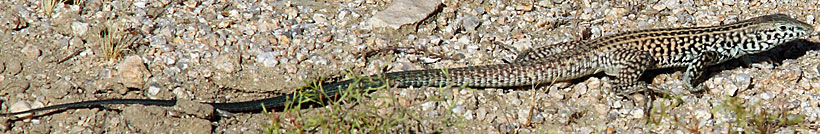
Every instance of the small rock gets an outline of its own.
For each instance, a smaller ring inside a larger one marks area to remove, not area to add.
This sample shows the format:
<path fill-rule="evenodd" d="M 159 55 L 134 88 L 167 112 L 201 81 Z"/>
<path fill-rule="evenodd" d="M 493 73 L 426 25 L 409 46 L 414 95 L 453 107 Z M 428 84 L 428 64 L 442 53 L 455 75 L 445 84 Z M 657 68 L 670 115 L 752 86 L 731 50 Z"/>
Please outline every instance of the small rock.
<path fill-rule="evenodd" d="M 442 1 L 438 0 L 396 0 L 391 3 L 391 5 L 384 10 L 376 13 L 373 17 L 366 22 L 373 28 L 388 27 L 394 29 L 399 29 L 403 25 L 416 23 L 422 20 L 427 17 L 431 14 L 438 9 Z"/>
<path fill-rule="evenodd" d="M 726 5 L 734 5 L 735 4 L 735 0 L 723 0 L 722 2 Z"/>
<path fill-rule="evenodd" d="M 459 115 L 463 115 L 466 111 L 466 107 L 462 105 L 458 105 L 454 107 L 453 106 L 452 111 L 453 113 Z"/>
<path fill-rule="evenodd" d="M 617 108 L 621 108 L 622 106 L 621 102 L 619 101 L 612 101 L 612 108 L 617 109 Z"/>
<path fill-rule="evenodd" d="M 484 107 L 479 107 L 476 111 L 476 119 L 478 119 L 478 121 L 482 121 L 486 119 L 486 116 L 488 112 L 486 108 Z"/>
<path fill-rule="evenodd" d="M 760 93 L 759 96 L 760 98 L 764 100 L 768 100 L 772 98 L 774 96 L 772 96 L 767 92 L 762 92 L 764 93 Z"/>
<path fill-rule="evenodd" d="M 710 111 L 706 110 L 696 110 L 695 109 L 694 114 L 697 119 L 704 120 L 711 119 L 712 117 L 712 115 Z"/>
<path fill-rule="evenodd" d="M 723 94 L 723 95 L 728 96 L 735 96 L 739 88 L 738 86 L 730 84 L 726 85 L 724 85 Z"/>
<path fill-rule="evenodd" d="M 633 110 L 630 112 L 631 116 L 631 118 L 636 119 L 640 119 L 644 117 L 644 110 L 642 109 L 637 109 Z"/>
<path fill-rule="evenodd" d="M 738 87 L 742 89 L 744 89 L 748 88 L 751 84 L 751 75 L 747 73 L 739 73 L 741 74 L 734 75 L 734 84 Z"/>
<path fill-rule="evenodd" d="M 670 9 L 676 9 L 680 7 L 680 0 L 663 0 L 663 4 L 665 5 L 665 8 Z"/>
<path fill-rule="evenodd" d="M 320 39 L 320 41 L 324 42 L 328 42 L 332 40 L 333 36 L 333 34 L 329 34 L 329 35 L 322 36 Z"/>
<path fill-rule="evenodd" d="M 148 88 L 148 97 L 152 99 L 159 99 L 157 98 L 156 97 L 156 96 L 161 90 L 162 89 L 159 83 L 156 83 L 152 82 Z"/>
<path fill-rule="evenodd" d="M 517 50 L 522 51 L 527 50 L 531 48 L 533 43 L 530 38 L 522 38 L 513 43 L 513 48 L 514 46 Z"/>
<path fill-rule="evenodd" d="M 476 28 L 481 24 L 481 20 L 477 16 L 471 15 L 464 15 L 464 16 L 461 20 L 461 26 L 469 32 L 467 33 L 471 33 L 475 32 Z"/>
<path fill-rule="evenodd" d="M 434 109 L 436 105 L 436 102 L 430 101 L 432 102 L 427 102 L 420 105 L 423 107 L 421 107 L 423 111 L 428 111 Z"/>
<path fill-rule="evenodd" d="M 313 18 L 314 22 L 318 24 L 323 25 L 327 23 L 328 22 L 328 18 L 327 20 L 326 15 L 322 14 L 317 14 L 319 13 L 315 14 L 314 13 Z"/>
<path fill-rule="evenodd" d="M 9 112 L 13 113 L 18 112 L 26 111 L 31 109 L 31 105 L 23 101 L 19 101 L 13 104 L 9 107 Z M 22 114 L 14 115 L 19 118 L 27 117 L 32 115 L 32 113 L 28 113 L 24 114 Z"/>
<path fill-rule="evenodd" d="M 658 11 L 660 11 L 666 9 L 666 5 L 662 3 L 658 3 L 653 6 L 651 7 L 654 9 Z"/>
<path fill-rule="evenodd" d="M 220 70 L 228 73 L 232 73 L 236 72 L 239 65 L 237 56 L 232 54 L 221 54 L 223 55 L 216 56 L 214 60 L 213 61 L 213 66 L 218 70 Z"/>
<path fill-rule="evenodd" d="M 525 3 L 515 6 L 515 10 L 520 11 L 532 11 L 534 8 L 533 4 L 529 3 Z"/>
<path fill-rule="evenodd" d="M 476 117 L 473 116 L 475 115 L 473 111 L 471 110 L 465 110 L 467 111 L 463 114 L 461 114 L 464 118 L 464 119 L 468 120 L 472 120 Z"/>
<path fill-rule="evenodd" d="M 181 87 L 177 87 L 173 89 L 172 92 L 178 99 L 190 99 L 192 95 L 186 91 L 185 90 L 185 89 Z"/>
<path fill-rule="evenodd" d="M 40 48 L 34 45 L 30 44 L 26 45 L 21 51 L 23 53 L 27 56 L 27 58 L 31 59 L 35 59 L 41 55 L 41 51 Z"/>
<path fill-rule="evenodd" d="M 552 7 L 554 6 L 554 2 L 553 4 L 552 1 L 548 0 L 543 0 L 541 1 L 540 1 L 536 3 L 538 6 L 551 8 Z"/>
<path fill-rule="evenodd" d="M 129 56 L 120 63 L 117 67 L 118 72 L 120 77 L 120 81 L 125 87 L 130 88 L 142 88 L 145 82 L 151 75 L 148 71 L 143 63 L 141 56 L 132 55 L 134 56 Z"/>
<path fill-rule="evenodd" d="M 139 8 L 145 8 L 147 3 L 146 1 L 136 1 L 132 4 L 136 7 Z"/>
<path fill-rule="evenodd" d="M 262 53 L 256 56 L 257 57 L 256 61 L 257 63 L 261 63 L 263 66 L 270 67 L 274 67 L 279 64 L 279 63 L 281 59 L 277 59 L 277 58 L 279 55 L 278 53 L 272 52 L 264 52 L 266 53 Z M 286 61 L 282 63 L 287 63 L 287 59 L 285 58 L 281 58 L 285 60 Z"/>
<path fill-rule="evenodd" d="M 589 78 L 586 83 L 587 83 L 587 88 L 588 86 L 589 90 L 600 90 L 602 85 L 601 81 L 600 80 L 600 79 L 593 77 L 591 78 Z"/>
<path fill-rule="evenodd" d="M 72 31 L 75 36 L 80 36 L 80 37 L 85 35 L 89 28 L 89 24 L 88 23 L 78 22 L 80 21 L 76 21 L 71 24 Z"/>

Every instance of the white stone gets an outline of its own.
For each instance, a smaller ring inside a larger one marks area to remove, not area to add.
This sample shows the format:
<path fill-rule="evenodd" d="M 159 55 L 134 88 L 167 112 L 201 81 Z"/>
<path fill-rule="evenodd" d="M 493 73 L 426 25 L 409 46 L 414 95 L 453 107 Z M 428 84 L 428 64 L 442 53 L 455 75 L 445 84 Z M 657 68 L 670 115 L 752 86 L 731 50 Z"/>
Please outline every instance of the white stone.
<path fill-rule="evenodd" d="M 280 59 L 275 58 L 279 56 L 280 55 L 274 52 L 264 52 L 266 53 L 262 53 L 256 56 L 257 57 L 256 61 L 257 63 L 261 63 L 263 66 L 270 67 L 274 67 L 279 64 L 280 60 Z M 284 62 L 282 63 L 286 63 L 288 59 L 284 58 L 283 57 Z"/>
<path fill-rule="evenodd" d="M 87 23 L 76 21 L 74 23 L 73 21 L 71 25 L 72 31 L 76 36 L 82 36 L 86 34 L 89 28 L 89 24 Z"/>
<path fill-rule="evenodd" d="M 391 3 L 391 5 L 384 10 L 378 12 L 371 18 L 367 22 L 372 28 L 387 27 L 394 29 L 397 29 L 406 24 L 412 24 L 420 21 L 427 17 L 437 9 L 441 4 L 442 0 L 396 0 Z"/>
<path fill-rule="evenodd" d="M 27 103 L 23 101 L 18 101 L 10 106 L 9 111 L 13 113 L 18 112 L 26 111 L 31 109 L 31 106 Z M 33 114 L 29 113 L 25 113 L 27 114 L 22 114 L 14 115 L 19 118 L 31 116 Z"/>

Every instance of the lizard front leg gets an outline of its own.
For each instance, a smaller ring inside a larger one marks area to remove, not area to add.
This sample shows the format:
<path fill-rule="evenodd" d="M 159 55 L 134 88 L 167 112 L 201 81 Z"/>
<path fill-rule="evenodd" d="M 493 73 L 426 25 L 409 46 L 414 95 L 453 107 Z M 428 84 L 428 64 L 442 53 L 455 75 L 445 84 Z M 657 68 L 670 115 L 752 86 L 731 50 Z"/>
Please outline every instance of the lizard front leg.
<path fill-rule="evenodd" d="M 697 82 L 702 75 L 705 69 L 709 65 L 716 64 L 717 60 L 718 53 L 713 51 L 707 51 L 697 54 L 693 61 L 691 61 L 687 67 L 686 71 L 684 72 L 682 80 L 687 88 L 691 91 L 699 91 L 703 89 L 703 86 Z M 697 84 L 696 86 L 692 84 Z"/>

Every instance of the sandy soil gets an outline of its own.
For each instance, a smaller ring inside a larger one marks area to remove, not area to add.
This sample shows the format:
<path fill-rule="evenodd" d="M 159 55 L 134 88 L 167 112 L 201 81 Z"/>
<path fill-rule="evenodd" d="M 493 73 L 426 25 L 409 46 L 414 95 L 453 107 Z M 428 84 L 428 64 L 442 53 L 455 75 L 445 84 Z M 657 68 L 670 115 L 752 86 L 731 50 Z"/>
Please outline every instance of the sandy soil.
<path fill-rule="evenodd" d="M 574 1 L 555 0 L 510 2 L 495 0 L 455 1 L 445 0 L 424 19 L 397 29 L 369 27 L 368 20 L 395 2 L 388 0 L 270 1 L 212 1 L 84 0 L 66 1 L 49 6 L 45 1 L 0 0 L 0 107 L 4 113 L 17 102 L 25 102 L 27 106 L 36 107 L 88 100 L 119 98 L 176 99 L 186 105 L 167 107 L 132 105 L 118 105 L 54 111 L 23 119 L 0 117 L 0 133 L 264 133 L 273 120 L 283 120 L 281 132 L 346 132 L 395 131 L 461 133 L 641 133 L 646 132 L 669 133 L 727 133 L 733 131 L 765 132 L 792 133 L 816 133 L 820 122 L 820 54 L 817 34 L 775 50 L 710 68 L 705 83 L 707 91 L 690 93 L 675 85 L 680 83 L 681 69 L 651 71 L 647 79 L 655 85 L 668 84 L 683 95 L 672 97 L 655 96 L 652 103 L 662 107 L 647 115 L 643 110 L 647 97 L 637 93 L 632 101 L 610 90 L 610 78 L 600 74 L 554 85 L 518 89 L 408 88 L 374 92 L 359 105 L 351 104 L 340 107 L 361 113 L 374 112 L 378 115 L 407 114 L 409 120 L 401 120 L 384 130 L 361 128 L 349 130 L 328 130 L 320 128 L 300 128 L 295 118 L 310 118 L 334 110 L 331 106 L 300 110 L 304 115 L 276 118 L 260 113 L 236 113 L 231 117 L 219 117 L 200 102 L 238 102 L 281 95 L 321 78 L 345 78 L 345 72 L 368 75 L 389 71 L 508 63 L 522 50 L 564 41 L 598 37 L 635 29 L 720 25 L 767 14 L 784 13 L 820 28 L 820 3 L 815 0 L 801 0 L 778 2 L 762 0 L 748 1 L 719 0 L 699 1 L 684 0 Z M 392 47 L 418 48 L 383 52 L 363 57 L 364 52 L 386 49 Z"/>

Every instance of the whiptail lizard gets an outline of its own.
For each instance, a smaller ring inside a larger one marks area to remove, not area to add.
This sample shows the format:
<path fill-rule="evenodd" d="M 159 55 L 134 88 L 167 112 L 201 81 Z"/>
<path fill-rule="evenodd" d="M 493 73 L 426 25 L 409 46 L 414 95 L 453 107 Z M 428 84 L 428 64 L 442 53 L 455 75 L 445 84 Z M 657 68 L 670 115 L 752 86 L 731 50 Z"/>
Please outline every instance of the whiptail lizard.
<path fill-rule="evenodd" d="M 446 85 L 476 87 L 512 87 L 559 81 L 565 81 L 601 72 L 615 77 L 613 87 L 616 92 L 627 94 L 645 90 L 649 85 L 638 79 L 645 70 L 676 67 L 686 67 L 683 79 L 691 89 L 696 90 L 701 88 L 691 88 L 691 81 L 700 77 L 704 67 L 716 64 L 745 55 L 758 53 L 807 35 L 813 32 L 813 26 L 781 14 L 763 16 L 720 26 L 661 29 L 654 29 L 631 31 L 584 41 L 573 41 L 534 48 L 522 53 L 514 63 L 465 67 L 460 68 L 416 70 L 386 73 L 381 75 L 389 84 L 401 87 L 442 86 Z M 205 103 L 212 105 L 217 109 L 230 112 L 253 111 L 260 111 L 263 105 L 268 108 L 285 106 L 290 102 L 299 102 L 306 99 L 315 99 L 315 96 L 301 96 L 293 94 L 253 101 L 230 103 Z M 54 109 L 84 107 L 105 104 L 135 104 L 173 106 L 177 102 L 172 100 L 125 99 L 115 99 L 111 100 L 95 100 L 56 105 L 19 112 L 1 114 L 8 116 Z M 316 93 L 321 92 L 327 96 L 334 96 L 352 86 L 363 88 L 382 86 L 384 82 L 371 75 L 359 81 L 349 80 L 327 84 L 322 90 L 312 91 Z"/>

